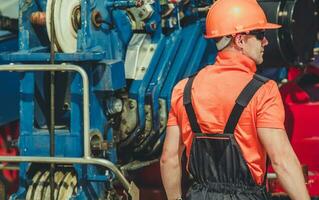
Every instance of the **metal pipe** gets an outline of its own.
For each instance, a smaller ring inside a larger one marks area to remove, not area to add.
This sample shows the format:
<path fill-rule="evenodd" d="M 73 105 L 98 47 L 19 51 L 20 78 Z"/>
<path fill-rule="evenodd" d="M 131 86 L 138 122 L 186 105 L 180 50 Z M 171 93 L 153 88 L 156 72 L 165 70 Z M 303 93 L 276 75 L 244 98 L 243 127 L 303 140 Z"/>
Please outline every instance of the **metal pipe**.
<path fill-rule="evenodd" d="M 86 158 L 58 157 L 45 157 L 25 156 L 14 156 L 16 157 L 8 156 L 0 156 L 0 161 L 3 162 L 25 162 L 42 163 L 73 164 L 91 164 L 103 166 L 111 170 L 115 174 L 126 190 L 130 190 L 130 185 L 129 181 L 125 178 L 119 169 L 111 162 L 107 160 L 103 159 L 90 158 Z"/>
<path fill-rule="evenodd" d="M 10 64 L 12 65 L 0 65 L 0 71 L 16 71 L 20 72 L 27 71 L 73 71 L 77 72 L 81 75 L 83 83 L 83 121 L 84 143 L 84 153 L 83 157 L 86 158 L 90 158 L 90 152 L 89 131 L 90 120 L 89 113 L 89 84 L 88 77 L 85 71 L 81 67 L 74 65 L 69 64 L 55 65 L 46 65 L 42 64 L 36 65 L 16 65 Z"/>
<path fill-rule="evenodd" d="M 50 126 L 49 124 L 50 130 L 49 129 L 50 136 L 50 156 L 53 157 L 55 156 L 55 72 L 51 70 L 50 75 Z M 54 64 L 55 60 L 55 38 L 56 40 L 55 31 L 54 17 L 55 11 L 55 0 L 52 0 L 51 4 L 51 8 L 50 23 L 50 33 L 51 37 L 50 50 L 50 64 Z M 50 166 L 50 200 L 54 200 L 54 183 L 55 165 L 51 163 Z"/>
<path fill-rule="evenodd" d="M 210 6 L 208 6 L 204 7 L 194 8 L 195 11 L 200 12 L 208 12 L 210 8 Z"/>
<path fill-rule="evenodd" d="M 50 73 L 50 123 L 49 127 L 50 127 L 49 131 L 50 137 L 50 157 L 54 157 L 55 155 L 55 73 L 56 72 L 52 71 Z M 55 186 L 54 180 L 55 168 L 55 164 L 51 163 L 50 166 L 50 200 L 54 200 L 54 184 Z M 51 64 L 54 64 L 54 57 L 53 55 L 53 60 L 51 60 Z"/>
<path fill-rule="evenodd" d="M 139 161 L 134 161 L 130 163 L 128 163 L 128 164 L 121 167 L 120 166 L 121 171 L 131 171 L 139 169 L 144 167 L 149 166 L 157 162 L 159 162 L 159 159 L 155 159 L 153 160 L 141 162 Z"/>
<path fill-rule="evenodd" d="M 19 165 L 15 165 L 5 164 L 0 164 L 0 170 L 20 170 L 20 169 Z"/>

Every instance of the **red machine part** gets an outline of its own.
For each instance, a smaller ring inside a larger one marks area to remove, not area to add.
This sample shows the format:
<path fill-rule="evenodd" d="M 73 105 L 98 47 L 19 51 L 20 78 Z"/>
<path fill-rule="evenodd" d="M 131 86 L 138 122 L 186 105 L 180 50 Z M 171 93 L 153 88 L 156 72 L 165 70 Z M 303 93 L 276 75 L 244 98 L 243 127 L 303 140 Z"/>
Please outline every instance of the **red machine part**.
<path fill-rule="evenodd" d="M 159 163 L 158 162 L 140 170 L 135 171 L 132 175 L 134 176 L 134 180 L 138 186 L 140 190 L 140 196 L 141 200 L 146 200 L 150 199 L 157 200 L 161 200 L 166 198 L 164 188 L 163 188 L 161 179 Z"/>
<path fill-rule="evenodd" d="M 13 122 L 0 127 L 0 155 L 3 156 L 14 156 L 18 155 L 18 149 L 15 147 L 11 147 L 10 143 L 13 141 L 18 139 L 19 131 L 19 126 L 18 122 Z M 0 179 L 5 185 L 7 189 L 7 195 L 9 195 L 13 192 L 16 191 L 18 184 L 18 171 L 16 170 L 4 170 L 0 171 Z M 0 164 L 6 165 L 6 163 L 2 163 Z"/>
<path fill-rule="evenodd" d="M 293 148 L 298 157 L 301 164 L 308 169 L 307 187 L 309 192 L 312 197 L 319 197 L 319 160 L 317 159 L 319 156 L 319 125 L 318 121 L 319 111 L 319 100 L 316 96 L 319 92 L 319 69 L 312 67 L 308 67 L 304 69 L 293 68 L 289 70 L 288 77 L 289 82 L 280 88 L 285 108 L 286 115 L 285 126 Z M 284 193 L 284 191 L 277 180 L 269 180 L 269 186 L 271 193 Z"/>
<path fill-rule="evenodd" d="M 157 162 L 139 170 L 137 170 L 131 173 L 130 174 L 131 177 L 137 185 L 140 190 L 140 199 L 143 200 L 162 200 L 167 199 L 165 191 L 162 182 L 160 171 L 160 164 L 161 163 Z M 185 166 L 186 166 L 186 155 L 184 154 L 182 158 L 182 166 L 184 166 L 182 170 L 182 175 L 183 173 L 182 180 L 183 196 L 185 196 L 188 189 L 191 183 L 187 174 Z"/>

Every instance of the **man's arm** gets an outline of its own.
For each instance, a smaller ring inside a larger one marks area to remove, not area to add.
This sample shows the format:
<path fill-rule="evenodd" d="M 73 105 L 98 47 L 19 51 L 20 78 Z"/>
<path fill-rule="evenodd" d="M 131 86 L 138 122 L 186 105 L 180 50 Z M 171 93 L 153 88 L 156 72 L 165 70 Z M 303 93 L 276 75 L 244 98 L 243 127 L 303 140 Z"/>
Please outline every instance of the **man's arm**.
<path fill-rule="evenodd" d="M 160 162 L 161 174 L 162 179 L 163 183 L 167 196 L 168 200 L 174 200 L 182 196 L 181 186 L 182 168 L 181 164 L 181 160 L 182 154 L 184 150 L 184 146 L 181 139 L 181 134 L 179 126 L 168 126 L 166 130 L 166 137 L 164 143 L 163 150 Z"/>
<path fill-rule="evenodd" d="M 305 181 L 303 175 L 299 161 L 291 146 L 285 131 L 281 129 L 267 128 L 257 128 L 258 135 L 261 142 L 265 148 L 270 159 L 273 167 L 278 177 L 281 184 L 292 200 L 309 200 L 310 198 L 307 190 L 305 185 Z"/>

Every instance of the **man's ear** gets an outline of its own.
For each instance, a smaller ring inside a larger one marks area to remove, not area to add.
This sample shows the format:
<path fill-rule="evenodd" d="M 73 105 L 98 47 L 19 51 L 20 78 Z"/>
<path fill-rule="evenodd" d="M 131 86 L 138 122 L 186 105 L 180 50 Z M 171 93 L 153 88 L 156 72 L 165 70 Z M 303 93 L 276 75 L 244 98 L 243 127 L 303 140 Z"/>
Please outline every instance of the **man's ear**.
<path fill-rule="evenodd" d="M 241 34 L 236 34 L 234 37 L 234 41 L 235 45 L 241 49 L 242 49 L 245 42 L 244 40 L 244 36 Z"/>

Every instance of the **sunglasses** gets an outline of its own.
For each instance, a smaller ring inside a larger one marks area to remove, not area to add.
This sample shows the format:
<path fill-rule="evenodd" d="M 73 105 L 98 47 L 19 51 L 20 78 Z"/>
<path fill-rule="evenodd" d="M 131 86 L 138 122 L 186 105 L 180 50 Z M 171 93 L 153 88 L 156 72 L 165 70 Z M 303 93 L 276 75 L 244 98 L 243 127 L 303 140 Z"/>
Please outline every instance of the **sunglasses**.
<path fill-rule="evenodd" d="M 265 31 L 263 30 L 254 30 L 256 31 L 251 31 L 247 34 L 255 36 L 257 38 L 255 39 L 262 40 L 265 38 Z"/>

